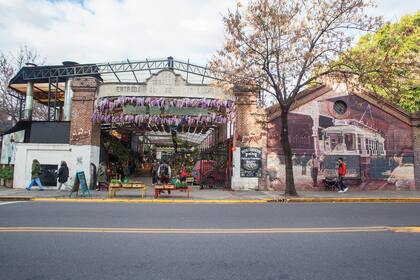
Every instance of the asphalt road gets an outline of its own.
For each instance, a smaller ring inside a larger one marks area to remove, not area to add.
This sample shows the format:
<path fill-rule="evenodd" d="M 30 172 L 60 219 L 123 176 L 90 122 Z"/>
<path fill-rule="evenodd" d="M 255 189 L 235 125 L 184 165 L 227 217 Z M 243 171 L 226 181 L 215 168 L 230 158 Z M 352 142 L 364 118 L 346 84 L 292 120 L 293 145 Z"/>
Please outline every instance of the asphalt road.
<path fill-rule="evenodd" d="M 144 204 L 122 203 L 55 203 L 25 202 L 6 204 L 0 203 L 0 279 L 160 279 L 369 279 L 392 279 L 415 280 L 420 279 L 420 233 L 394 232 L 383 227 L 420 226 L 420 204 L 235 204 L 231 205 L 211 204 Z"/>

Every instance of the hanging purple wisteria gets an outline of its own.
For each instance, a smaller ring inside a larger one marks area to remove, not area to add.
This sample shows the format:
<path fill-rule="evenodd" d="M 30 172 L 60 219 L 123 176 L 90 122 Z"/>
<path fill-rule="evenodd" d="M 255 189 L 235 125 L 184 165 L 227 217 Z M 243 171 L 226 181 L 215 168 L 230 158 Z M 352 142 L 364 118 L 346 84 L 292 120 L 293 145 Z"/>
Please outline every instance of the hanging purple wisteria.
<path fill-rule="evenodd" d="M 190 125 L 217 124 L 224 124 L 235 119 L 234 106 L 234 102 L 230 100 L 207 99 L 179 98 L 151 97 L 133 97 L 121 96 L 116 98 L 105 98 L 99 101 L 95 110 L 92 116 L 92 121 L 100 123 L 117 123 L 121 124 L 128 123 L 134 123 L 140 125 L 145 123 L 152 124 L 173 125 L 186 124 Z M 125 114 L 115 109 L 122 109 L 125 105 L 140 106 L 147 106 L 162 107 L 166 109 L 170 107 L 181 108 L 196 108 L 217 110 L 217 113 L 214 112 L 207 115 L 187 116 L 166 116 L 143 114 Z"/>
<path fill-rule="evenodd" d="M 189 126 L 194 125 L 224 124 L 231 120 L 233 116 L 233 111 L 229 118 L 228 117 L 215 114 L 205 115 L 192 116 L 172 117 L 162 117 L 158 115 L 131 114 L 122 114 L 124 113 L 114 114 L 109 113 L 97 115 L 95 111 L 92 117 L 92 122 L 105 123 L 117 123 L 115 124 L 134 123 L 140 125 L 144 123 L 163 125 L 177 125 L 184 124 Z"/>
<path fill-rule="evenodd" d="M 154 106 L 167 108 L 171 107 L 180 108 L 189 108 L 193 107 L 198 108 L 209 109 L 226 110 L 227 113 L 233 111 L 234 106 L 234 102 L 230 100 L 210 99 L 202 98 L 204 99 L 190 98 L 178 98 L 152 97 L 137 97 L 121 96 L 113 99 L 109 98 L 105 98 L 99 101 L 97 106 L 97 110 L 101 112 L 112 111 L 116 109 L 121 108 L 126 105 L 141 106 Z"/>

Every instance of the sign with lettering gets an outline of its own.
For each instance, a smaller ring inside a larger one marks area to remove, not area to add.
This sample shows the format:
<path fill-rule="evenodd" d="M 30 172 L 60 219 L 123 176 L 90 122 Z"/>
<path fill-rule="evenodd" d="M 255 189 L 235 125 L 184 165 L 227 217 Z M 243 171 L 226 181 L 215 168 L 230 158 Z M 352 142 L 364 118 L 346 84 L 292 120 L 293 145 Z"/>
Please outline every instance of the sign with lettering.
<path fill-rule="evenodd" d="M 74 193 L 78 194 L 79 188 L 82 192 L 83 197 L 84 196 L 86 192 L 90 197 L 90 194 L 87 183 L 84 171 L 79 171 L 81 172 L 76 172 L 74 184 L 71 192 L 70 193 L 69 198 Z"/>
<path fill-rule="evenodd" d="M 224 92 L 222 88 L 212 85 L 206 85 L 189 83 L 180 75 L 167 70 L 163 70 L 158 73 L 153 75 L 143 83 L 133 84 L 125 83 L 111 84 L 102 84 L 99 88 L 99 97 L 126 96 L 152 96 L 175 97 L 202 98 L 226 99 L 233 100 L 234 98 L 233 94 Z"/>
<path fill-rule="evenodd" d="M 262 150 L 259 148 L 246 147 L 240 149 L 240 176 L 243 177 L 261 177 L 262 154 Z"/>

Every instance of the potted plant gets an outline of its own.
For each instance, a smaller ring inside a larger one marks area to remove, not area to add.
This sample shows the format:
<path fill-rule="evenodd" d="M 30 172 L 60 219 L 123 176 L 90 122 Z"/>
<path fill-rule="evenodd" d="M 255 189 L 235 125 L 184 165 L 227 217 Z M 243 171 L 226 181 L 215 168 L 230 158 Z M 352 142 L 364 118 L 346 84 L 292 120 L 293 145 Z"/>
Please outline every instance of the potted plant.
<path fill-rule="evenodd" d="M 3 173 L 3 167 L 1 167 L 0 170 L 0 186 L 4 186 L 5 185 L 3 175 L 4 171 Z"/>
<path fill-rule="evenodd" d="M 3 185 L 7 187 L 12 188 L 13 184 L 13 168 L 10 166 L 6 166 L 1 169 L 0 175 L 3 180 Z"/>

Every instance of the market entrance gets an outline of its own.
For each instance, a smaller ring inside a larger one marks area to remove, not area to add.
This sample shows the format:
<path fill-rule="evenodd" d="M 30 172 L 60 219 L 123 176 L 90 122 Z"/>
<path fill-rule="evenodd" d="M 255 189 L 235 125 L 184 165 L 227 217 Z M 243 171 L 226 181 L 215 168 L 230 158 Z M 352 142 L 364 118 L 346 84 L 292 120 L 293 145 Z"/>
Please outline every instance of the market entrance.
<path fill-rule="evenodd" d="M 187 174 L 186 183 L 194 183 L 204 188 L 208 187 L 230 188 L 231 168 L 232 157 L 231 153 L 234 112 L 234 103 L 230 95 L 223 93 L 221 89 L 211 85 L 189 83 L 180 75 L 170 70 L 164 70 L 154 74 L 143 83 L 105 83 L 100 86 L 92 121 L 101 125 L 101 150 L 100 161 L 106 163 L 110 179 L 117 179 L 124 180 L 141 177 L 143 181 L 152 183 L 158 165 L 164 162 L 170 166 L 173 181 L 183 179 L 183 168 Z"/>

